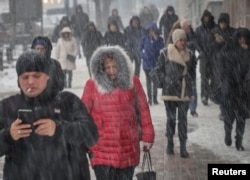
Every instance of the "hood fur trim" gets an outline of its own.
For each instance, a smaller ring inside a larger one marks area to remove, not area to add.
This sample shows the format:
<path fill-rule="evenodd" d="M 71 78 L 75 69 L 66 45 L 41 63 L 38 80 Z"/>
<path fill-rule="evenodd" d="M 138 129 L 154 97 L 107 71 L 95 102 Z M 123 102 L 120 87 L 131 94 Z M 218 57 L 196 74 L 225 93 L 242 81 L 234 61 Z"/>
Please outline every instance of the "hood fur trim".
<path fill-rule="evenodd" d="M 131 89 L 133 86 L 133 77 L 132 64 L 130 59 L 124 49 L 119 46 L 100 46 L 94 53 L 91 58 L 90 62 L 90 66 L 92 77 L 96 85 L 99 92 L 104 94 L 105 93 L 110 93 L 114 88 L 118 88 L 126 90 L 127 89 Z M 103 54 L 107 54 L 105 53 L 109 53 L 113 54 L 115 60 L 116 60 L 118 67 L 118 76 L 116 82 L 116 86 L 114 87 L 113 83 L 108 77 L 106 73 L 103 69 Z"/>

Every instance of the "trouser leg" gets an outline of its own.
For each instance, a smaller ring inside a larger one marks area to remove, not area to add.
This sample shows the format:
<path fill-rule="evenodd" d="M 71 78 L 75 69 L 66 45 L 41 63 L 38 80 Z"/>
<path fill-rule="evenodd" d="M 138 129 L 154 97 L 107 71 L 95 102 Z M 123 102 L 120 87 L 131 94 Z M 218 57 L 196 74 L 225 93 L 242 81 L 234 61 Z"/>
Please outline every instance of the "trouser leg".
<path fill-rule="evenodd" d="M 243 137 L 245 129 L 245 118 L 240 115 L 242 114 L 238 113 L 236 115 L 236 138 L 235 136 L 236 142 L 235 141 L 236 148 L 237 150 L 242 151 L 244 150 L 244 148 L 242 144 Z"/>
<path fill-rule="evenodd" d="M 180 156 L 184 158 L 190 157 L 186 149 L 187 133 L 187 113 L 189 105 L 189 102 L 178 102 L 178 132 L 180 143 Z"/>
<path fill-rule="evenodd" d="M 73 71 L 72 70 L 68 70 L 68 87 L 71 88 L 72 87 L 72 83 Z"/>
<path fill-rule="evenodd" d="M 176 103 L 174 102 L 168 101 L 164 101 L 166 112 L 167 117 L 166 128 L 166 136 L 168 140 L 167 143 L 167 154 L 169 155 L 173 155 L 174 153 L 174 146 L 173 137 L 175 133 L 176 121 Z"/>
<path fill-rule="evenodd" d="M 150 70 L 149 72 L 149 70 L 145 70 L 146 79 L 146 83 L 147 91 L 148 101 L 149 105 L 152 105 L 152 84 L 151 79 L 149 75 Z"/>
<path fill-rule="evenodd" d="M 134 58 L 135 67 L 135 71 L 134 74 L 139 77 L 140 75 L 141 64 L 141 60 L 139 56 L 138 58 L 138 55 L 135 55 Z"/>

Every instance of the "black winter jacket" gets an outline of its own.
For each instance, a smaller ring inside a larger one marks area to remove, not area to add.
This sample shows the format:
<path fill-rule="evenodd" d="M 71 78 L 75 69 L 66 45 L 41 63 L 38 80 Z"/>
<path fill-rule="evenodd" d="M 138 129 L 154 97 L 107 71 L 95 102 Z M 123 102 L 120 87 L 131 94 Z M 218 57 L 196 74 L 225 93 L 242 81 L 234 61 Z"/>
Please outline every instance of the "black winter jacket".
<path fill-rule="evenodd" d="M 196 59 L 194 55 L 191 51 L 186 49 L 185 60 L 181 60 L 180 55 L 177 50 L 173 45 L 174 44 L 170 44 L 168 47 L 163 49 L 160 54 L 156 68 L 155 68 L 162 83 L 163 84 L 162 97 L 163 100 L 172 101 L 188 101 L 191 99 L 192 93 L 192 86 L 194 85 L 196 76 L 195 70 L 196 68 Z"/>
<path fill-rule="evenodd" d="M 3 179 L 8 180 L 63 180 L 89 180 L 90 178 L 88 160 L 86 156 L 86 152 L 88 148 L 97 142 L 98 136 L 97 128 L 84 106 L 77 96 L 69 92 L 62 92 L 55 96 L 47 96 L 44 94 L 35 98 L 27 98 L 22 94 L 18 94 L 2 100 L 0 103 L 0 156 L 5 156 Z M 28 108 L 33 110 L 33 121 L 42 118 L 49 118 L 55 121 L 57 125 L 55 134 L 51 137 L 32 134 L 27 138 L 23 138 L 15 141 L 11 138 L 9 130 L 11 123 L 17 119 L 18 115 L 18 109 L 26 109 Z"/>

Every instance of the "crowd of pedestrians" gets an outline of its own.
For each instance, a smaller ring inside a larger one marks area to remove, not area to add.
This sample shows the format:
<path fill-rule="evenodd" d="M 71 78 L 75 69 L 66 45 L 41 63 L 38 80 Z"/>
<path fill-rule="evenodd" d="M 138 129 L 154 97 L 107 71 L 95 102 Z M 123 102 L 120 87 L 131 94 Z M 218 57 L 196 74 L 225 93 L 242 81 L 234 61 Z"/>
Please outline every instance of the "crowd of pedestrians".
<path fill-rule="evenodd" d="M 161 99 L 164 103 L 166 112 L 166 132 L 167 144 L 166 155 L 174 156 L 174 144 L 173 137 L 176 131 L 176 123 L 178 119 L 178 134 L 180 142 L 180 156 L 185 159 L 190 156 L 186 148 L 188 123 L 187 115 L 189 110 L 191 115 L 198 118 L 197 105 L 198 98 L 197 94 L 196 71 L 198 63 L 201 77 L 201 101 L 204 106 L 208 106 L 210 100 L 219 105 L 220 109 L 219 119 L 224 120 L 225 144 L 231 147 L 233 124 L 236 120 L 236 127 L 235 146 L 238 151 L 244 151 L 243 140 L 246 119 L 249 118 L 250 98 L 249 92 L 250 88 L 250 31 L 246 28 L 234 28 L 230 26 L 230 17 L 228 13 L 220 13 L 217 23 L 210 11 L 204 10 L 198 27 L 193 28 L 190 20 L 179 18 L 173 6 L 168 6 L 160 18 L 156 5 L 144 6 L 141 12 L 136 15 L 131 16 L 127 26 L 123 25 L 118 9 L 112 9 L 111 14 L 107 21 L 107 32 L 100 32 L 94 23 L 83 10 L 82 6 L 78 4 L 72 17 L 64 16 L 54 30 L 51 40 L 46 37 L 38 36 L 33 40 L 31 50 L 26 52 L 18 58 L 16 69 L 20 94 L 5 99 L 0 102 L 0 156 L 6 155 L 4 178 L 10 180 L 15 179 L 17 174 L 20 179 L 90 179 L 87 156 L 93 168 L 97 179 L 109 179 L 132 180 L 135 168 L 139 164 L 140 152 L 140 141 L 143 141 L 143 151 L 149 151 L 154 144 L 155 134 L 149 106 L 158 105 L 158 88 L 162 89 Z M 88 69 L 89 77 L 84 87 L 81 99 L 70 93 L 64 92 L 65 88 L 72 88 L 73 71 L 76 67 L 75 59 L 85 56 Z M 32 111 L 32 117 L 28 124 L 17 113 L 19 109 L 27 109 Z M 146 80 L 146 94 L 143 90 L 140 79 L 140 73 L 141 67 L 145 74 Z M 31 174 L 26 175 L 32 165 L 39 162 L 41 166 L 39 170 L 34 169 Z M 56 43 L 54 58 L 51 57 L 52 46 L 51 42 Z M 40 150 L 46 147 L 44 151 Z"/>

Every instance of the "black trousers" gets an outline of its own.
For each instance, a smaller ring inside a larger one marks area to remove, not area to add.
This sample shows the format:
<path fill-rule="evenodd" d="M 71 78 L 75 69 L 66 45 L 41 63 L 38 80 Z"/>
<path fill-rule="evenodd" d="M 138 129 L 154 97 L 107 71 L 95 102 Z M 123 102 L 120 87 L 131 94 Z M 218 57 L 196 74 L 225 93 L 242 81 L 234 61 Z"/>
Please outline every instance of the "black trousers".
<path fill-rule="evenodd" d="M 166 135 L 168 139 L 172 139 L 175 133 L 176 121 L 176 116 L 178 120 L 178 133 L 180 142 L 183 142 L 187 140 L 187 114 L 189 107 L 189 102 L 185 102 L 169 101 L 164 101 L 167 116 L 166 131 Z M 177 113 L 178 111 L 178 115 Z"/>
<path fill-rule="evenodd" d="M 157 88 L 158 88 L 156 83 L 153 82 L 152 79 L 149 74 L 150 72 L 150 70 L 144 70 L 146 76 L 146 80 L 147 92 L 148 100 L 151 104 L 153 99 L 153 102 L 157 101 Z M 152 90 L 153 88 L 153 92 Z"/>
<path fill-rule="evenodd" d="M 97 165 L 93 168 L 95 173 L 96 179 L 97 180 L 132 180 L 133 178 L 135 167 L 130 167 L 121 169 L 112 167 L 110 166 L 101 165 Z"/>

